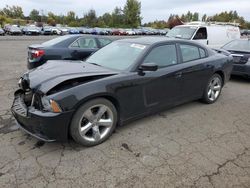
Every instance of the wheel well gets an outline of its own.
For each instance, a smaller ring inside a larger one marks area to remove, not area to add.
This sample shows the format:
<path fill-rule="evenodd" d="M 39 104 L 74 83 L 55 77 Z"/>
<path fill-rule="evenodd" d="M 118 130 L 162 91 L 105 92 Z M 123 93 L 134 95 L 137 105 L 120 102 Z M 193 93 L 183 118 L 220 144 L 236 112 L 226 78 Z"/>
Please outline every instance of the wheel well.
<path fill-rule="evenodd" d="M 224 85 L 225 77 L 224 73 L 222 72 L 224 71 L 216 71 L 215 74 L 219 74 L 221 76 L 222 80 L 222 85 Z"/>

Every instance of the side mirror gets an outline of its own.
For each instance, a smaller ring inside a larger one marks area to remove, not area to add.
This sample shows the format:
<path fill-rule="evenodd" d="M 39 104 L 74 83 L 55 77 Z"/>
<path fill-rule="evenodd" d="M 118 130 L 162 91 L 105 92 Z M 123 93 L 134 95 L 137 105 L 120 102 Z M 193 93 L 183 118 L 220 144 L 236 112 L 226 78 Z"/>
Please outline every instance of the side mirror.
<path fill-rule="evenodd" d="M 143 73 L 145 71 L 156 71 L 158 69 L 158 65 L 157 65 L 154 63 L 144 63 L 140 65 L 139 69 L 139 73 Z"/>

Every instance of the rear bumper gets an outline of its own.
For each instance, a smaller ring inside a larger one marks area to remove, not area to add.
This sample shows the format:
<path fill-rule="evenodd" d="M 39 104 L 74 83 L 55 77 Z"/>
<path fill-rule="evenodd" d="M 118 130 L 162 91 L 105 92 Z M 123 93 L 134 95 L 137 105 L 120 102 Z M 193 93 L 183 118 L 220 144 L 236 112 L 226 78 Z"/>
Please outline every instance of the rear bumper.
<path fill-rule="evenodd" d="M 21 100 L 19 100 L 21 96 L 17 93 L 14 100 L 11 110 L 19 126 L 29 134 L 41 140 L 50 142 L 53 141 L 66 141 L 68 138 L 68 129 L 73 112 L 72 111 L 60 113 L 44 112 L 34 109 L 30 109 L 23 105 L 23 102 L 21 105 Z M 25 112 L 27 113 L 22 113 Z"/>
<path fill-rule="evenodd" d="M 249 78 L 250 74 L 250 63 L 246 63 L 248 64 L 234 64 L 233 67 L 232 75 L 235 75 L 248 76 Z"/>
<path fill-rule="evenodd" d="M 32 69 L 42 65 L 43 64 L 47 62 L 43 59 L 39 59 L 38 61 L 30 61 L 28 57 L 27 60 L 27 67 L 28 69 Z"/>

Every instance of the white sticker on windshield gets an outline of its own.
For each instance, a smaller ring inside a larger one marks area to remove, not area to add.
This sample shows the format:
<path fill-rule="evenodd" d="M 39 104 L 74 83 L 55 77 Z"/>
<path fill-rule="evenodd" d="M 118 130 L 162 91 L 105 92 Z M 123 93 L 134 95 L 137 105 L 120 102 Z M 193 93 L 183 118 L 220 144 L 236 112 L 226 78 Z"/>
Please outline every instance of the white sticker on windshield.
<path fill-rule="evenodd" d="M 137 44 L 131 44 L 131 47 L 138 48 L 139 49 L 143 49 L 141 50 L 145 49 L 146 46 L 145 45 Z"/>

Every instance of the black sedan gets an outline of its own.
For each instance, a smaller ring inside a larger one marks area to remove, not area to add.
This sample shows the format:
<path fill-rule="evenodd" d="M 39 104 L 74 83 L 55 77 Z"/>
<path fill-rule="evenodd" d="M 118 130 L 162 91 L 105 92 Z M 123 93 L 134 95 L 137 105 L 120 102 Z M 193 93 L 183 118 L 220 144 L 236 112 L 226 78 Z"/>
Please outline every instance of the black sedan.
<path fill-rule="evenodd" d="M 222 48 L 228 51 L 232 54 L 234 63 L 233 65 L 233 69 L 232 74 L 234 75 L 238 75 L 250 78 L 250 39 L 238 39 L 230 42 L 223 46 Z"/>
<path fill-rule="evenodd" d="M 150 38 L 127 39 L 115 41 L 101 49 L 88 58 L 86 62 L 78 61 L 71 62 L 65 61 L 53 61 L 24 74 L 19 81 L 20 88 L 15 92 L 15 97 L 12 108 L 12 112 L 21 128 L 30 134 L 42 140 L 49 141 L 66 141 L 70 134 L 76 142 L 86 146 L 91 146 L 99 144 L 106 140 L 112 133 L 118 124 L 123 124 L 146 116 L 188 101 L 200 99 L 209 104 L 214 102 L 219 98 L 222 88 L 229 79 L 232 68 L 232 57 L 217 53 L 199 44 L 184 40 L 148 37 Z"/>
<path fill-rule="evenodd" d="M 27 65 L 28 69 L 31 69 L 39 66 L 43 64 L 49 60 L 83 60 L 85 59 L 94 52 L 101 48 L 102 47 L 112 42 L 111 38 L 87 35 L 65 35 L 67 36 L 62 36 L 37 45 L 32 45 L 28 47 L 28 63 Z"/>

